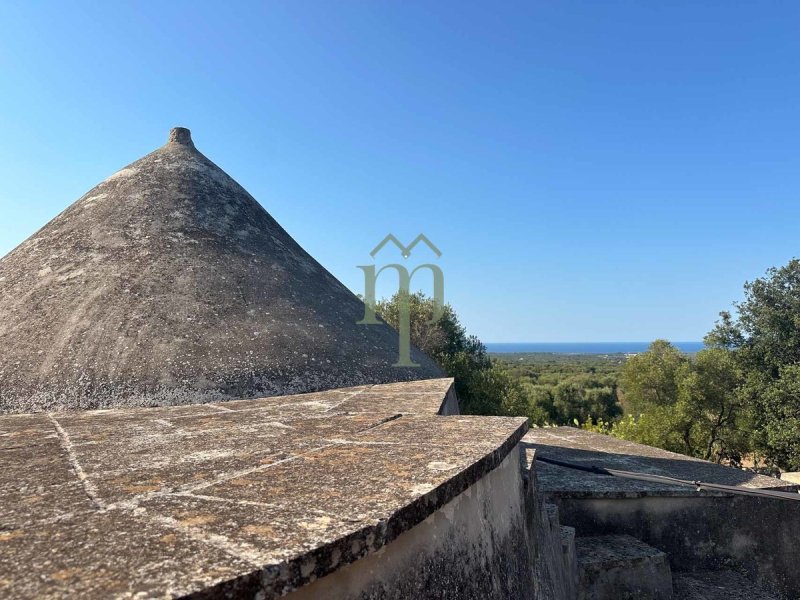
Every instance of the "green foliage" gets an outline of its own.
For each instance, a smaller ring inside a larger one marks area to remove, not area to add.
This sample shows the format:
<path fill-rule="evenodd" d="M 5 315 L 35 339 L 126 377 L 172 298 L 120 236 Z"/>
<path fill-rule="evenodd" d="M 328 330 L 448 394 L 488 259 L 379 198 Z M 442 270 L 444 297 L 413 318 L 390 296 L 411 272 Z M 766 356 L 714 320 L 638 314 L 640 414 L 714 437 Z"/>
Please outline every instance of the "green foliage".
<path fill-rule="evenodd" d="M 446 304 L 441 309 L 441 316 L 434 321 L 433 317 L 436 312 L 436 301 L 419 292 L 407 296 L 409 311 L 412 343 L 430 356 L 455 356 L 461 354 L 472 368 L 480 369 L 489 367 L 491 362 L 484 346 L 476 336 L 468 335 L 451 306 Z M 401 302 L 405 295 L 399 292 L 391 298 L 376 303 L 376 311 L 388 324 L 398 328 Z"/>
<path fill-rule="evenodd" d="M 800 260 L 794 259 L 783 267 L 769 269 L 765 277 L 745 284 L 745 301 L 734 304 L 738 315 L 734 318 L 730 313 L 723 312 L 715 328 L 706 338 L 706 342 L 715 346 L 733 348 L 740 350 L 739 359 L 749 370 L 758 371 L 777 379 L 783 366 L 800 363 Z"/>
<path fill-rule="evenodd" d="M 770 269 L 765 277 L 745 284 L 745 300 L 735 305 L 736 315 L 724 311 L 705 341 L 708 348 L 689 358 L 663 339 L 653 342 L 647 352 L 628 358 L 622 355 L 598 356 L 570 356 L 550 354 L 499 355 L 493 361 L 478 338 L 467 334 L 450 305 L 433 324 L 434 301 L 418 293 L 410 298 L 413 343 L 437 360 L 445 372 L 454 377 L 464 413 L 528 416 L 533 424 L 581 424 L 584 428 L 693 456 L 740 465 L 746 456 L 773 469 L 800 470 L 800 260 L 793 260 L 783 267 Z M 378 313 L 396 327 L 399 313 L 398 296 L 379 304 Z"/>
<path fill-rule="evenodd" d="M 491 355 L 493 359 L 501 361 L 513 375 L 530 381 L 537 384 L 554 385 L 574 375 L 596 375 L 606 381 L 608 385 L 614 384 L 621 367 L 627 359 L 625 354 L 609 354 L 605 355 L 589 354 L 564 354 L 554 353 L 533 352 L 529 353 L 504 353 Z"/>
<path fill-rule="evenodd" d="M 434 320 L 436 305 L 433 299 L 416 292 L 408 297 L 411 328 L 411 342 L 432 357 L 448 375 L 455 378 L 456 391 L 461 402 L 461 411 L 470 414 L 493 415 L 512 415 L 523 416 L 527 414 L 528 402 L 524 386 L 500 365 L 492 362 L 484 346 L 477 337 L 468 335 L 451 306 L 445 305 L 440 317 Z M 379 302 L 375 310 L 388 324 L 398 327 L 400 306 L 403 297 L 398 293 L 390 299 Z"/>
<path fill-rule="evenodd" d="M 585 423 L 580 426 L 584 429 L 615 436 L 616 437 L 676 452 L 685 452 L 678 431 L 672 424 L 673 414 L 669 407 L 656 407 L 649 411 L 636 416 L 628 414 L 616 421 L 598 420 L 597 424 Z"/>
<path fill-rule="evenodd" d="M 798 427 L 800 415 L 800 387 L 798 383 L 798 365 L 800 361 L 800 260 L 794 259 L 782 268 L 770 268 L 764 277 L 745 284 L 745 298 L 743 302 L 735 304 L 736 316 L 728 312 L 722 312 L 715 328 L 706 338 L 706 344 L 733 352 L 744 382 L 738 387 L 738 399 L 742 408 L 740 412 L 748 417 L 747 426 L 754 451 L 763 457 L 768 466 L 781 469 L 800 470 L 800 431 Z"/>
<path fill-rule="evenodd" d="M 733 352 L 719 347 L 700 351 L 695 357 L 689 370 L 684 374 L 679 386 L 679 394 L 676 406 L 682 422 L 684 434 L 683 439 L 691 454 L 709 460 L 720 461 L 724 459 L 734 464 L 741 464 L 742 457 L 750 448 L 747 426 L 749 415 L 739 393 L 739 388 L 744 379 Z"/>
<path fill-rule="evenodd" d="M 652 343 L 648 351 L 631 358 L 623 367 L 619 383 L 624 392 L 624 403 L 628 414 L 618 422 L 601 419 L 594 425 L 586 423 L 585 428 L 676 452 L 719 462 L 725 460 L 740 465 L 743 456 L 749 449 L 749 439 L 742 429 L 748 415 L 737 391 L 743 378 L 733 352 L 722 348 L 707 349 L 696 354 L 692 359 L 682 354 L 666 341 L 658 340 Z"/>
<path fill-rule="evenodd" d="M 666 340 L 656 340 L 650 346 L 648 351 L 632 357 L 624 364 L 620 377 L 620 383 L 624 393 L 623 405 L 629 413 L 637 414 L 653 407 L 671 406 L 676 403 L 678 396 L 678 385 L 688 365 L 688 358 Z"/>
<path fill-rule="evenodd" d="M 761 448 L 767 451 L 767 463 L 781 468 L 794 471 L 800 470 L 800 365 L 789 365 L 780 369 L 778 377 L 768 383 L 766 387 L 759 396 L 758 408 L 763 411 L 759 430 L 756 438 Z"/>
<path fill-rule="evenodd" d="M 510 415 L 523 416 L 527 415 L 528 401 L 524 387 L 504 369 L 499 365 L 493 364 L 488 368 L 474 372 L 468 381 L 469 393 L 469 402 L 465 403 L 468 411 L 473 414 L 492 415 Z"/>
<path fill-rule="evenodd" d="M 491 360 L 484 346 L 477 337 L 468 335 L 451 306 L 445 305 L 440 317 L 434 321 L 435 301 L 421 293 L 408 296 L 412 343 L 432 357 L 448 375 L 454 377 L 462 411 L 468 414 L 528 416 L 535 423 L 555 422 L 576 415 L 582 418 L 591 414 L 592 409 L 574 407 L 581 404 L 573 398 L 573 394 L 581 394 L 581 401 L 597 408 L 600 414 L 614 415 L 617 408 L 614 382 L 597 380 L 576 389 L 574 385 L 548 386 L 536 386 L 509 370 L 505 364 Z M 376 311 L 388 324 L 398 327 L 401 295 L 396 295 L 377 304 Z"/>
<path fill-rule="evenodd" d="M 800 261 L 794 259 L 784 267 L 769 269 L 765 277 L 745 284 L 745 300 L 735 305 L 736 315 L 724 311 L 705 341 L 708 348 L 689 360 L 664 341 L 654 342 L 649 351 L 631 359 L 623 366 L 620 381 L 622 401 L 628 415 L 620 421 L 601 420 L 595 425 L 585 425 L 621 437 L 708 459 L 740 464 L 746 455 L 772 469 L 800 470 Z"/>
<path fill-rule="evenodd" d="M 528 403 L 527 414 L 533 424 L 570 424 L 576 420 L 580 422 L 595 421 L 599 419 L 613 419 L 622 413 L 617 394 L 617 371 L 625 359 L 624 355 L 563 355 L 547 353 L 494 354 L 495 361 L 504 366 L 512 376 L 521 381 Z"/>

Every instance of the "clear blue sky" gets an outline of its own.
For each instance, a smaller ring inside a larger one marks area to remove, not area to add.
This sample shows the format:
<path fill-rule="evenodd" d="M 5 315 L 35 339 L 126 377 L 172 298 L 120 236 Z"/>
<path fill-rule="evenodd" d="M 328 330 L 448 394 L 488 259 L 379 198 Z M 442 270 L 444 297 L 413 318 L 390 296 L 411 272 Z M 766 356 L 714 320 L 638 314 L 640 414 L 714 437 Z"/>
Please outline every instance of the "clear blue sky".
<path fill-rule="evenodd" d="M 369 2 L 236 2 L 234 8 L 196 2 L 78 4 L 9 2 L 0 4 L 0 254 L 5 254 L 100 180 L 161 144 L 172 125 L 191 127 L 197 146 L 247 188 L 302 245 L 354 291 L 363 289 L 358 265 L 369 263 L 369 251 L 388 231 L 407 241 L 423 231 L 442 249 L 447 295 L 469 329 L 486 341 L 700 340 L 722 309 L 741 296 L 742 283 L 800 254 L 800 6 L 792 3 L 712 2 Z"/>

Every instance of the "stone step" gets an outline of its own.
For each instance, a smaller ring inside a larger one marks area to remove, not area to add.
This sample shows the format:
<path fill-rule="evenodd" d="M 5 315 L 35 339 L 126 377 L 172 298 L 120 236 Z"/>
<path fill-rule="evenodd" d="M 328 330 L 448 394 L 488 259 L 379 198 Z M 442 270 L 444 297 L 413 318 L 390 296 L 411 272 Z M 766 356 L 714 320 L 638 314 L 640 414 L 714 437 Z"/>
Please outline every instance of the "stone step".
<path fill-rule="evenodd" d="M 675 573 L 673 577 L 674 598 L 677 600 L 778 600 L 779 596 L 771 594 L 739 574 L 731 571 L 703 571 L 705 572 Z"/>
<path fill-rule="evenodd" d="M 562 547 L 565 553 L 570 551 L 574 551 L 575 543 L 575 529 L 571 527 L 567 526 L 560 526 L 560 534 Z"/>
<path fill-rule="evenodd" d="M 576 537 L 576 533 L 574 528 L 566 526 L 560 526 L 559 528 L 564 569 L 564 572 L 567 573 L 572 582 L 573 588 L 577 580 L 577 576 L 578 570 L 577 566 Z M 569 597 L 574 599 L 574 595 Z"/>
<path fill-rule="evenodd" d="M 559 511 L 558 506 L 554 504 L 546 503 L 545 506 L 546 511 L 550 525 L 554 528 L 560 526 L 559 517 Z"/>
<path fill-rule="evenodd" d="M 609 536 L 579 537 L 575 539 L 579 574 L 579 600 L 669 600 L 673 599 L 672 577 L 667 554 L 646 544 L 640 540 L 627 535 L 607 535 Z"/>

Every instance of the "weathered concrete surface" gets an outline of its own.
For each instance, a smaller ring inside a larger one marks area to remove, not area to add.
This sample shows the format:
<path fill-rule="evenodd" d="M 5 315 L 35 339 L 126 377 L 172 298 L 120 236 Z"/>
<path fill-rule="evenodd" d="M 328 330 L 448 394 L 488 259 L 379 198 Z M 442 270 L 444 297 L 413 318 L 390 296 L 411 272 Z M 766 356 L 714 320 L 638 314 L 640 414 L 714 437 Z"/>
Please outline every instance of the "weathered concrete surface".
<path fill-rule="evenodd" d="M 506 457 L 500 466 L 417 525 L 377 552 L 289 595 L 286 600 L 402 600 L 414 598 L 523 600 L 536 598 L 532 581 L 532 562 L 525 516 L 525 501 L 517 450 Z"/>
<path fill-rule="evenodd" d="M 631 535 L 667 553 L 674 569 L 683 571 L 737 569 L 759 584 L 786 598 L 800 598 L 800 546 L 800 510 L 797 502 L 696 491 L 691 488 L 648 483 L 598 475 L 537 463 L 541 488 L 559 507 L 561 522 L 576 528 L 580 535 L 592 536 L 622 534 Z M 533 429 L 523 441 L 542 455 L 571 462 L 746 487 L 792 491 L 798 488 L 789 482 L 733 469 L 610 437 L 570 428 Z"/>
<path fill-rule="evenodd" d="M 523 418 L 438 416 L 453 381 L 446 379 L 411 383 L 405 396 L 400 385 L 386 385 L 386 395 L 399 407 L 427 407 L 427 414 L 404 414 L 399 411 L 369 411 L 368 401 L 356 413 L 349 404 L 363 395 L 381 405 L 381 385 L 272 399 L 172 407 L 0 416 L 0 452 L 4 467 L 0 475 L 0 597 L 9 598 L 217 596 L 274 598 L 327 575 L 356 560 L 372 554 L 431 516 L 492 472 L 511 454 L 528 427 Z"/>
<path fill-rule="evenodd" d="M 526 436 L 524 442 L 537 450 L 537 455 L 587 466 L 595 466 L 642 473 L 669 476 L 686 480 L 756 488 L 796 491 L 800 486 L 787 481 L 732 468 L 652 447 L 571 427 L 549 428 L 534 428 Z M 623 498 L 633 498 L 651 495 L 696 497 L 700 495 L 717 496 L 726 494 L 708 491 L 698 492 L 690 487 L 645 482 L 593 474 L 543 463 L 538 465 L 538 475 L 542 489 L 551 496 Z"/>
<path fill-rule="evenodd" d="M 0 413 L 127 406 L 175 405 L 295 393 L 442 376 L 434 362 L 415 348 L 411 355 L 420 368 L 397 368 L 398 336 L 388 325 L 356 325 L 365 314 L 362 302 L 301 248 L 243 188 L 195 148 L 187 129 L 173 129 L 169 143 L 107 178 L 0 261 Z"/>
<path fill-rule="evenodd" d="M 632 537 L 624 535 L 613 536 L 577 537 L 576 545 L 580 578 L 579 600 L 671 600 L 673 596 L 671 569 L 665 553 Z"/>
<path fill-rule="evenodd" d="M 692 573 L 673 573 L 674 594 L 676 599 L 683 600 L 778 600 L 779 597 L 754 584 L 738 573 L 727 571 L 708 571 Z"/>

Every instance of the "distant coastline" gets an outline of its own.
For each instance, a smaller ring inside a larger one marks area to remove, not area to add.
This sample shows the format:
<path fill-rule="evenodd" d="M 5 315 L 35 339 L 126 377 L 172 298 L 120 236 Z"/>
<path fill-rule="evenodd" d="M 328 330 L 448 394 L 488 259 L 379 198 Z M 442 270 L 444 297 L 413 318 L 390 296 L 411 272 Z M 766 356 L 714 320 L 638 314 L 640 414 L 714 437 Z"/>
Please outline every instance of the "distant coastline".
<path fill-rule="evenodd" d="M 520 342 L 518 343 L 486 343 L 487 350 L 491 353 L 548 353 L 571 354 L 628 354 L 645 352 L 651 342 L 584 342 L 562 343 L 538 343 Z M 703 342 L 672 342 L 674 346 L 683 352 L 689 354 L 696 353 L 704 348 Z"/>

